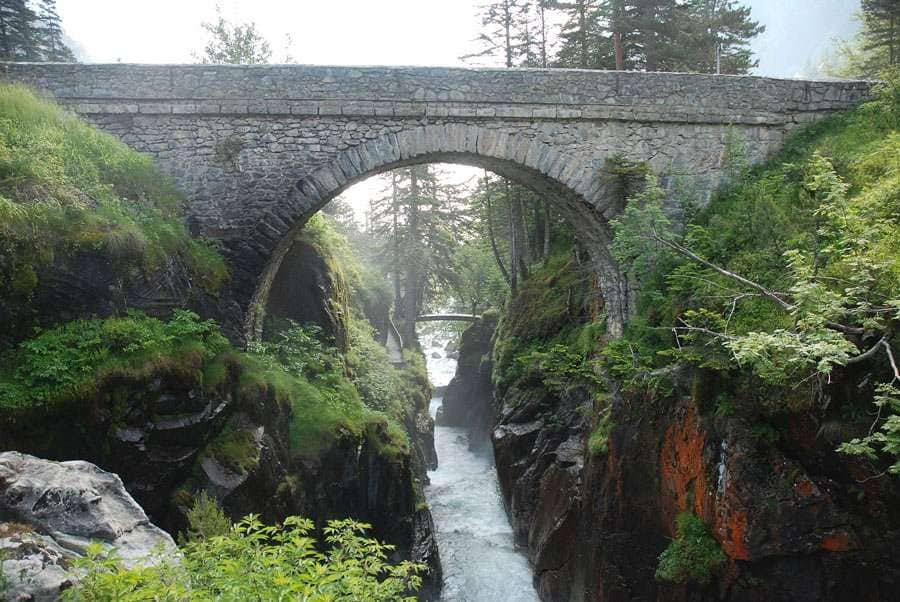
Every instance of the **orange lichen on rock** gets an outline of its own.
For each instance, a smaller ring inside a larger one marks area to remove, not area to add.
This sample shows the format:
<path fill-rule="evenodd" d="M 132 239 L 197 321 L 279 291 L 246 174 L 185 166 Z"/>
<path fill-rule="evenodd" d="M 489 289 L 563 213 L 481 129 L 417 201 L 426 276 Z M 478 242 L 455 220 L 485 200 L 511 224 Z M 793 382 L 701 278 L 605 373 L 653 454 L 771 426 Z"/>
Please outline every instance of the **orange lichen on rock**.
<path fill-rule="evenodd" d="M 706 444 L 706 434 L 698 422 L 694 408 L 690 405 L 673 425 L 667 429 L 663 440 L 660 458 L 661 477 L 660 481 L 662 506 L 665 510 L 667 524 L 674 529 L 675 516 L 681 512 L 691 511 L 705 520 L 711 518 L 711 497 L 706 481 L 703 458 L 703 451 Z"/>
<path fill-rule="evenodd" d="M 818 494 L 818 490 L 815 484 L 807 478 L 803 478 L 794 484 L 794 490 L 800 498 L 804 499 L 812 497 L 814 495 Z"/>
<path fill-rule="evenodd" d="M 720 534 L 724 536 L 721 540 L 721 545 L 727 556 L 733 560 L 750 560 L 750 555 L 745 542 L 745 537 L 747 529 L 747 516 L 745 512 L 738 510 L 733 510 L 721 516 L 721 522 L 718 530 Z"/>
<path fill-rule="evenodd" d="M 834 552 L 842 552 L 857 549 L 858 545 L 855 537 L 851 534 L 845 531 L 839 531 L 824 538 L 820 545 L 823 550 Z"/>

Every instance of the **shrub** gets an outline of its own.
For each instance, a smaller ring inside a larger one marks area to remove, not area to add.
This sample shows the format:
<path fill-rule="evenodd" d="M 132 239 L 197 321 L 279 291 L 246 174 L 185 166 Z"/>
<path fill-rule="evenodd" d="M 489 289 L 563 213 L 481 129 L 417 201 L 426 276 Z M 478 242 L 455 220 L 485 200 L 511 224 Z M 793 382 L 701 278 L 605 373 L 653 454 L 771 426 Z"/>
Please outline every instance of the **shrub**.
<path fill-rule="evenodd" d="M 588 448 L 593 455 L 600 455 L 608 453 L 609 449 L 609 438 L 614 425 L 611 419 L 611 412 L 607 406 L 602 412 L 593 431 L 590 436 L 588 442 Z"/>
<path fill-rule="evenodd" d="M 346 602 L 369 600 L 376 602 L 414 602 L 414 591 L 420 587 L 422 566 L 405 561 L 393 565 L 387 558 L 393 547 L 364 536 L 371 526 L 350 520 L 330 521 L 323 531 L 324 541 L 322 547 L 313 536 L 313 522 L 297 517 L 288 517 L 281 526 L 265 526 L 252 514 L 236 524 L 227 534 L 192 541 L 181 547 L 180 562 L 165 557 L 155 566 L 127 568 L 115 554 L 104 553 L 99 545 L 89 545 L 85 558 L 76 562 L 76 568 L 85 571 L 79 585 L 64 592 L 62 599 L 71 602 L 116 600 L 124 602 L 151 600 L 192 600 L 196 602 L 291 599 L 296 600 Z"/>
<path fill-rule="evenodd" d="M 685 512 L 677 516 L 676 523 L 676 537 L 659 557 L 659 564 L 655 575 L 658 580 L 682 584 L 693 583 L 706 586 L 724 566 L 726 561 L 726 556 L 703 522 L 691 512 Z"/>
<path fill-rule="evenodd" d="M 232 530 L 232 522 L 224 513 L 216 498 L 209 496 L 205 491 L 201 491 L 199 495 L 195 496 L 193 505 L 187 514 L 189 526 L 186 536 L 186 542 L 207 540 L 213 537 L 227 536 Z"/>
<path fill-rule="evenodd" d="M 111 375 L 129 375 L 135 377 L 164 365 L 177 371 L 198 370 L 204 358 L 213 356 L 230 346 L 213 321 L 201 321 L 195 313 L 185 310 L 176 310 L 168 321 L 162 321 L 133 311 L 124 317 L 90 320 L 76 320 L 44 331 L 21 343 L 5 364 L 5 373 L 0 373 L 0 408 L 10 410 L 52 405 L 89 396 Z"/>
<path fill-rule="evenodd" d="M 516 357 L 524 374 L 536 376 L 547 389 L 558 394 L 563 394 L 574 387 L 585 387 L 594 392 L 602 390 L 603 383 L 594 368 L 593 363 L 583 356 L 570 350 L 569 346 L 561 344 L 552 344 L 540 349 L 533 349 Z"/>

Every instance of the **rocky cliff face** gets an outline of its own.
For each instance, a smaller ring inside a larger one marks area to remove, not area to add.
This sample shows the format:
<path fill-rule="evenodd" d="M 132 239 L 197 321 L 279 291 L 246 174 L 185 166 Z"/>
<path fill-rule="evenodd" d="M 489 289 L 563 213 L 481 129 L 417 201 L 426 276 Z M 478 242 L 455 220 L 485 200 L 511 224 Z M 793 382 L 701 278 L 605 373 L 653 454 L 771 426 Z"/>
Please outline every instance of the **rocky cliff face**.
<path fill-rule="evenodd" d="M 476 324 L 464 336 L 457 376 L 444 420 L 472 426 L 474 416 L 493 416 L 492 440 L 500 485 L 518 543 L 527 549 L 538 593 L 544 601 L 669 601 L 798 602 L 859 600 L 886 601 L 896 599 L 895 585 L 900 577 L 900 564 L 894 552 L 900 544 L 900 490 L 891 478 L 863 479 L 868 473 L 860 460 L 834 453 L 835 445 L 810 418 L 794 414 L 763 425 L 754 417 L 713 412 L 723 389 L 714 376 L 700 371 L 675 374 L 672 392 L 652 395 L 617 393 L 601 400 L 575 381 L 550 385 L 513 362 L 494 361 L 494 384 L 476 369 L 492 342 Z M 713 574 L 709 584 L 663 582 L 655 578 L 660 556 L 675 536 L 676 516 L 687 511 L 701 519 L 726 557 L 724 568 Z M 601 407 L 609 411 L 603 446 L 591 443 Z M 502 324 L 493 344 L 508 345 L 511 320 Z"/>
<path fill-rule="evenodd" d="M 833 445 L 816 436 L 817 426 L 798 418 L 777 425 L 773 436 L 738 417 L 717 418 L 701 411 L 710 404 L 700 391 L 657 398 L 621 396 L 612 405 L 608 452 L 592 453 L 585 444 L 592 427 L 578 408 L 592 403 L 583 392 L 559 396 L 514 384 L 504 395 L 493 439 L 501 487 L 520 543 L 526 545 L 535 573 L 535 584 L 543 600 L 728 600 L 739 601 L 892 600 L 900 565 L 892 551 L 900 544 L 900 500 L 896 484 L 887 479 L 859 480 L 865 473 L 859 461 L 836 455 Z M 726 567 L 707 586 L 663 583 L 655 579 L 659 556 L 674 536 L 675 516 L 689 511 L 703 520 L 727 557 Z"/>
<path fill-rule="evenodd" d="M 58 463 L 15 452 L 0 453 L 0 573 L 6 583 L 5 600 L 56 600 L 61 592 L 72 585 L 71 563 L 93 542 L 99 542 L 108 548 L 114 548 L 120 558 L 130 565 L 156 562 L 157 557 L 175 555 L 175 544 L 169 535 L 152 524 L 142 509 L 127 492 L 117 475 L 104 471 L 92 464 L 80 461 Z"/>
<path fill-rule="evenodd" d="M 442 406 L 438 411 L 436 422 L 440 425 L 469 428 L 469 444 L 472 449 L 478 449 L 490 445 L 490 435 L 494 425 L 495 416 L 491 378 L 492 365 L 491 356 L 491 343 L 497 324 L 498 315 L 486 314 L 483 318 L 474 323 L 462 333 L 458 350 L 459 356 L 455 375 L 448 385 L 444 393 Z"/>
<path fill-rule="evenodd" d="M 186 513 L 196 493 L 206 490 L 234 520 L 254 512 L 270 523 L 294 514 L 309 517 L 322 526 L 328 519 L 351 517 L 374 525 L 373 536 L 396 546 L 396 556 L 428 564 L 422 599 L 436 597 L 441 582 L 439 561 L 430 512 L 421 505 L 427 467 L 434 463 L 433 426 L 424 406 L 411 412 L 405 426 L 410 442 L 410 451 L 391 449 L 393 441 L 384 424 L 372 421 L 360 432 L 340 428 L 325 445 L 301 456 L 291 449 L 291 405 L 264 384 L 253 386 L 253 376 L 239 354 L 225 354 L 210 361 L 191 356 L 167 362 L 134 376 L 105 379 L 86 401 L 56 404 L 52 412 L 36 409 L 26 418 L 15 420 L 0 416 L 0 441 L 3 449 L 17 450 L 56 460 L 86 460 L 120 475 L 125 486 L 155 522 L 173 534 L 186 529 Z M 327 320 L 320 326 L 336 339 L 347 340 L 344 323 L 330 321 L 346 298 L 318 298 L 344 289 L 322 260 L 295 263 L 305 281 L 323 284 L 307 293 L 317 299 L 310 311 L 329 310 L 322 314 L 308 314 L 309 321 Z M 410 386 L 427 388 L 427 382 L 415 382 Z M 427 389 L 419 397 L 428 399 Z"/>

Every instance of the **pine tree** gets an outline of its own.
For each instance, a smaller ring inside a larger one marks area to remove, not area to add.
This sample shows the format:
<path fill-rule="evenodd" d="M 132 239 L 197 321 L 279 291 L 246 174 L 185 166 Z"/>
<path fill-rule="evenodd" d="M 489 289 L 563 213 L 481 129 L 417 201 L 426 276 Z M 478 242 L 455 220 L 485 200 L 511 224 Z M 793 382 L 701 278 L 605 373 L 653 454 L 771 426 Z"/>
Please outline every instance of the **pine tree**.
<path fill-rule="evenodd" d="M 560 35 L 562 41 L 556 62 L 557 66 L 597 69 L 716 72 L 717 56 L 721 57 L 721 72 L 726 73 L 745 73 L 755 66 L 748 43 L 765 29 L 750 18 L 750 9 L 739 5 L 735 0 L 576 0 L 570 3 L 557 2 L 552 6 L 567 13 L 568 19 Z"/>
<path fill-rule="evenodd" d="M 869 53 L 885 67 L 900 64 L 900 3 L 896 0 L 862 0 L 863 36 L 863 50 Z"/>
<path fill-rule="evenodd" d="M 570 3 L 555 3 L 554 8 L 564 11 L 567 18 L 560 33 L 560 46 L 555 66 L 571 68 L 594 69 L 611 69 L 615 67 L 615 55 L 611 40 L 606 34 L 606 30 L 603 24 L 601 0 L 576 0 Z"/>
<path fill-rule="evenodd" d="M 750 7 L 739 4 L 736 0 L 689 0 L 681 20 L 681 29 L 686 32 L 685 41 L 687 52 L 674 63 L 673 70 L 682 71 L 693 71 L 705 73 L 745 74 L 758 65 L 758 61 L 753 58 L 750 42 L 758 35 L 765 31 L 765 27 L 752 20 Z"/>
<path fill-rule="evenodd" d="M 38 7 L 37 16 L 37 34 L 39 49 L 42 60 L 56 62 L 75 62 L 75 56 L 63 40 L 61 21 L 56 9 L 56 0 L 41 0 Z"/>
<path fill-rule="evenodd" d="M 482 5 L 480 14 L 483 30 L 475 41 L 481 45 L 481 50 L 460 57 L 464 60 L 490 58 L 502 60 L 505 67 L 521 66 L 533 62 L 534 44 L 529 18 L 531 8 L 530 3 L 524 0 L 497 0 L 497 1 Z"/>
<path fill-rule="evenodd" d="M 29 61 L 40 60 L 39 49 L 36 36 L 35 27 L 37 16 L 25 0 L 0 0 L 0 50 L 3 60 L 20 61 Z"/>
<path fill-rule="evenodd" d="M 394 170 L 390 175 L 390 183 L 382 196 L 370 202 L 370 231 L 380 241 L 378 256 L 386 274 L 391 275 L 395 293 L 395 315 L 402 319 L 401 332 L 404 341 L 415 341 L 415 318 L 420 314 L 428 300 L 441 290 L 449 290 L 455 283 L 454 253 L 469 230 L 469 219 L 462 200 L 463 195 L 458 187 L 441 183 L 439 173 L 428 164 Z"/>
<path fill-rule="evenodd" d="M 44 0 L 34 3 L 23 0 L 0 0 L 0 56 L 3 60 L 26 61 L 75 62 L 75 57 L 63 40 L 61 21 L 57 13 L 55 0 Z"/>

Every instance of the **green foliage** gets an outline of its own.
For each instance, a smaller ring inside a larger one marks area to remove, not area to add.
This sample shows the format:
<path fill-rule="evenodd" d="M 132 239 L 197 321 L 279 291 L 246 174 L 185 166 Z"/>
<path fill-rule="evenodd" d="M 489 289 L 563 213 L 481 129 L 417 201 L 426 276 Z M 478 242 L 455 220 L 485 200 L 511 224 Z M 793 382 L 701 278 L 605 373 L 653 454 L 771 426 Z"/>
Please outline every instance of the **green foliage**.
<path fill-rule="evenodd" d="M 591 391 L 598 392 L 602 390 L 603 384 L 592 362 L 587 359 L 585 355 L 579 354 L 570 350 L 569 346 L 556 343 L 540 349 L 534 349 L 517 356 L 515 360 L 521 364 L 521 369 L 525 376 L 538 378 L 545 388 L 558 394 L 562 394 L 575 387 L 584 387 Z"/>
<path fill-rule="evenodd" d="M 255 23 L 248 23 L 234 24 L 225 19 L 221 13 L 221 8 L 217 6 L 216 22 L 203 22 L 202 26 L 207 35 L 208 39 L 201 54 L 195 56 L 200 62 L 208 64 L 253 64 L 268 63 L 272 56 L 272 52 L 269 42 L 257 31 Z"/>
<path fill-rule="evenodd" d="M 508 287 L 491 253 L 491 249 L 483 239 L 467 240 L 455 250 L 452 261 L 457 268 L 456 278 L 453 282 L 454 298 L 459 300 L 461 308 L 476 314 L 489 307 L 500 307 L 506 299 Z"/>
<path fill-rule="evenodd" d="M 205 491 L 201 491 L 199 495 L 195 496 L 193 505 L 187 513 L 187 518 L 189 526 L 186 539 L 183 543 L 207 540 L 211 538 L 228 536 L 232 530 L 233 523 L 224 513 L 216 498 L 209 496 Z"/>
<path fill-rule="evenodd" d="M 348 366 L 335 348 L 322 342 L 320 329 L 314 325 L 299 326 L 289 322 L 289 327 L 278 334 L 275 341 L 251 344 L 243 361 L 246 369 L 241 378 L 241 389 L 246 397 L 271 395 L 291 408 L 289 439 L 292 454 L 303 457 L 314 457 L 334 442 L 344 430 L 356 438 L 368 437 L 373 444 L 392 456 L 408 452 L 408 437 L 398 425 L 407 409 L 390 397 L 403 387 L 389 363 L 379 366 L 362 359 L 352 351 L 348 356 Z M 362 324 L 356 323 L 351 329 L 351 344 L 363 342 L 368 350 L 374 353 L 376 344 L 370 333 Z M 349 364 L 355 368 L 356 381 L 363 385 L 360 390 L 347 374 Z M 367 406 L 360 391 L 368 395 L 373 406 Z"/>
<path fill-rule="evenodd" d="M 248 351 L 283 368 L 294 375 L 309 378 L 335 371 L 341 368 L 341 358 L 333 345 L 325 345 L 321 328 L 317 324 L 309 323 L 302 326 L 291 320 L 286 320 L 287 326 L 275 334 L 271 341 L 251 342 L 248 346 Z"/>
<path fill-rule="evenodd" d="M 0 377 L 0 408 L 8 411 L 53 405 L 89 397 L 112 375 L 129 375 L 134 377 L 166 365 L 174 371 L 198 370 L 203 360 L 228 348 L 228 343 L 212 321 L 201 321 L 197 315 L 187 310 L 176 310 L 168 321 L 161 321 L 134 311 L 123 317 L 100 320 L 77 320 L 42 332 L 23 342 L 10 354 Z"/>
<path fill-rule="evenodd" d="M 610 373 L 631 387 L 646 387 L 646 378 L 673 362 L 727 374 L 729 386 L 740 390 L 735 408 L 746 414 L 810 410 L 821 391 L 826 391 L 834 371 L 858 361 L 876 381 L 886 376 L 885 351 L 895 338 L 900 305 L 900 227 L 900 135 L 897 131 L 898 79 L 890 78 L 877 88 L 874 98 L 853 110 L 813 125 L 792 137 L 778 157 L 733 181 L 680 231 L 671 227 L 658 186 L 650 179 L 643 192 L 632 197 L 622 215 L 615 221 L 613 251 L 641 292 L 640 315 L 630 323 L 623 338 L 610 344 L 603 352 Z M 886 432 L 892 428 L 893 405 L 878 397 L 880 413 L 873 430 L 874 438 L 842 448 L 871 458 L 866 446 L 892 454 Z M 870 398 L 865 386 L 863 394 L 844 400 L 843 416 L 861 416 Z M 878 339 L 880 348 L 857 360 Z"/>
<path fill-rule="evenodd" d="M 547 264 L 534 271 L 509 302 L 496 334 L 493 352 L 493 377 L 495 385 L 501 393 L 513 383 L 526 379 L 532 385 L 537 384 L 560 395 L 574 387 L 585 387 L 594 394 L 602 389 L 602 382 L 598 375 L 594 361 L 604 330 L 603 319 L 592 320 L 589 314 L 592 290 L 592 279 L 586 268 L 578 265 L 569 253 L 551 256 Z"/>
<path fill-rule="evenodd" d="M 888 456 L 893 462 L 887 470 L 891 474 L 900 476 L 900 389 L 893 383 L 887 384 L 881 383 L 876 388 L 875 405 L 878 409 L 878 417 L 885 416 L 878 429 L 862 438 L 855 438 L 839 446 L 838 451 L 851 455 L 862 456 L 874 461 L 879 461 L 879 452 Z"/>
<path fill-rule="evenodd" d="M 113 137 L 95 130 L 76 116 L 38 98 L 24 87 L 0 84 L 0 289 L 5 291 L 0 300 L 15 304 L 20 312 L 26 312 L 28 299 L 39 283 L 36 274 L 39 267 L 59 262 L 79 252 L 98 253 L 108 257 L 114 270 L 126 280 L 164 267 L 174 256 L 182 259 L 204 289 L 214 293 L 228 276 L 224 261 L 209 244 L 191 238 L 181 220 L 182 199 L 170 181 L 159 173 L 148 156 L 135 153 Z"/>
<path fill-rule="evenodd" d="M 162 557 L 156 566 L 127 569 L 119 557 L 103 552 L 99 545 L 90 545 L 84 559 L 77 561 L 76 567 L 86 572 L 79 585 L 66 591 L 62 599 L 71 602 L 117 600 L 124 602 L 191 599 L 198 602 L 285 599 L 327 602 L 370 600 L 376 602 L 415 601 L 414 593 L 421 585 L 419 574 L 424 567 L 409 562 L 389 563 L 388 556 L 394 548 L 364 536 L 371 526 L 349 520 L 330 521 L 323 531 L 322 547 L 313 536 L 313 523 L 305 518 L 288 517 L 281 526 L 264 526 L 253 514 L 236 524 L 227 534 L 189 541 L 181 550 L 179 563 Z"/>
<path fill-rule="evenodd" d="M 350 377 L 366 406 L 374 410 L 384 412 L 395 421 L 401 423 L 413 416 L 416 410 L 423 410 L 427 405 L 428 382 L 424 364 L 421 354 L 409 352 L 404 357 L 405 362 L 402 368 L 396 368 L 392 365 L 386 349 L 374 339 L 374 330 L 365 320 L 354 314 L 351 318 L 348 331 L 349 345 L 346 362 Z"/>
<path fill-rule="evenodd" d="M 597 421 L 596 425 L 588 440 L 588 448 L 591 453 L 595 455 L 602 455 L 608 453 L 609 449 L 609 438 L 615 425 L 611 419 L 610 407 L 605 407 Z"/>
<path fill-rule="evenodd" d="M 724 566 L 726 561 L 726 556 L 703 522 L 691 512 L 685 512 L 676 517 L 676 537 L 659 557 L 659 564 L 655 575 L 658 580 L 681 584 L 692 583 L 707 585 Z"/>

